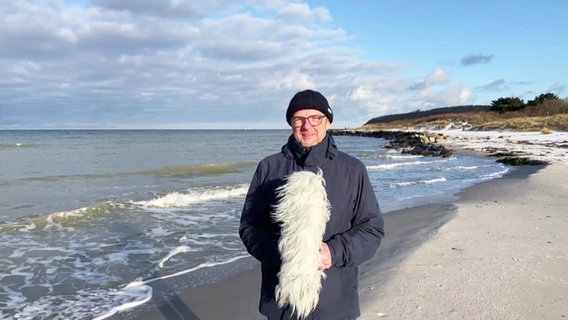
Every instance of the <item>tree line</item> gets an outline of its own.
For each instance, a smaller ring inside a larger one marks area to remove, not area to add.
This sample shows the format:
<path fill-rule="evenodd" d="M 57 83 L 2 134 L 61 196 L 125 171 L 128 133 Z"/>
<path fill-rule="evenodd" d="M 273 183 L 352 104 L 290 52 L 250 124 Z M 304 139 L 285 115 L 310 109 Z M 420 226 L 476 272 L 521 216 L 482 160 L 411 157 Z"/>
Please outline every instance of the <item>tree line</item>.
<path fill-rule="evenodd" d="M 521 99 L 517 97 L 502 97 L 492 101 L 489 110 L 494 111 L 501 113 L 516 111 L 522 110 L 528 107 L 537 108 L 542 105 L 548 101 L 552 101 L 561 100 L 558 96 L 552 93 L 546 93 L 536 96 L 534 99 L 530 100 L 526 103 Z"/>

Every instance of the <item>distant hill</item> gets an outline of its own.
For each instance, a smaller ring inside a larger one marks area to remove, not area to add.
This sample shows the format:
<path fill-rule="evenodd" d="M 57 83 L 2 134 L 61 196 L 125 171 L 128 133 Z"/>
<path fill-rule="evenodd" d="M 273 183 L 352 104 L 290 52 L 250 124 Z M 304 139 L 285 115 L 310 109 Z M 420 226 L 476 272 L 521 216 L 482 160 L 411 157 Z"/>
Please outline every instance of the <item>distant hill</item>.
<path fill-rule="evenodd" d="M 449 128 L 467 130 L 504 130 L 549 132 L 554 131 L 568 131 L 568 101 L 557 99 L 546 101 L 534 107 L 530 106 L 518 111 L 501 112 L 491 111 L 489 106 L 481 105 L 459 106 L 439 108 L 428 110 L 382 116 L 371 119 L 359 129 L 366 130 L 412 130 L 418 128 L 429 128 L 439 130 Z"/>
<path fill-rule="evenodd" d="M 488 111 L 490 106 L 486 105 L 470 105 L 466 106 L 458 106 L 438 108 L 433 109 L 424 111 L 420 111 L 420 110 L 412 112 L 399 114 L 387 115 L 373 118 L 364 124 L 366 125 L 379 124 L 388 123 L 396 121 L 412 120 L 428 118 L 434 116 L 450 114 L 454 114 L 475 113 L 479 112 Z"/>

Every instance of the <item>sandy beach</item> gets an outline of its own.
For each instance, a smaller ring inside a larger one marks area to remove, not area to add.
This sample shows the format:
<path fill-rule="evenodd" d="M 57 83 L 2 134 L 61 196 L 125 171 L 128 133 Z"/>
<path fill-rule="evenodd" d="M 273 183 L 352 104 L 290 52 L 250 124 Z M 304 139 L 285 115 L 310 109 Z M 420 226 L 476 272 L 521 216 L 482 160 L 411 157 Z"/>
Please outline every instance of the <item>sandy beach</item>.
<path fill-rule="evenodd" d="M 385 280 L 369 281 L 362 295 L 363 304 L 361 319 L 563 319 L 568 317 L 568 218 L 568 158 L 566 148 L 562 148 L 568 141 L 567 133 L 559 133 L 552 136 L 535 133 L 461 133 L 450 144 L 466 150 L 485 152 L 490 147 L 522 152 L 524 156 L 550 162 L 549 166 L 519 167 L 504 177 L 474 186 L 459 194 L 460 199 L 450 204 L 456 215 L 418 247 L 408 248 L 411 252 L 387 276 Z"/>
<path fill-rule="evenodd" d="M 361 319 L 568 319 L 568 219 L 568 159 L 566 146 L 568 136 L 564 133 L 555 135 L 521 134 L 484 133 L 467 136 L 461 132 L 444 133 L 454 137 L 449 147 L 484 154 L 487 145 L 493 143 L 502 147 L 519 148 L 528 156 L 551 162 L 548 166 L 519 166 L 503 177 L 479 184 L 460 193 L 458 200 L 399 210 L 385 214 L 386 237 L 377 254 L 360 268 Z M 260 281 L 260 273 L 258 267 L 217 283 L 187 290 L 183 294 L 170 297 L 169 304 L 157 306 L 148 301 L 143 314 L 134 319 L 264 319 L 257 311 Z M 155 296 L 167 293 L 166 289 L 155 288 Z M 124 319 L 124 315 L 117 315 L 116 319 Z"/>
<path fill-rule="evenodd" d="M 361 319 L 389 318 L 394 319 L 562 319 L 568 317 L 568 238 L 566 232 L 568 225 L 568 171 L 566 166 L 555 164 L 543 168 L 522 168 L 504 177 L 471 188 L 460 195 L 460 200 L 453 203 L 456 215 L 421 245 L 414 250 L 393 270 L 386 280 L 363 294 L 364 305 Z M 526 177 L 531 169 L 539 169 Z"/>

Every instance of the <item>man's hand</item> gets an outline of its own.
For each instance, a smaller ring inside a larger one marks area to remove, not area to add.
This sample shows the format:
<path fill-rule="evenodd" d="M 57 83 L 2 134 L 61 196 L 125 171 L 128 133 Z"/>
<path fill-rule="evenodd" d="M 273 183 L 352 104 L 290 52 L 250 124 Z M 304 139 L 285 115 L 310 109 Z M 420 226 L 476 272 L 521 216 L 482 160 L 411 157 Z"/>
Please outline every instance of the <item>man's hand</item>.
<path fill-rule="evenodd" d="M 322 248 L 321 246 L 320 252 L 322 259 L 321 265 L 319 266 L 318 270 L 325 270 L 330 268 L 332 263 L 331 257 L 331 253 L 327 244 L 326 243 L 322 243 Z"/>

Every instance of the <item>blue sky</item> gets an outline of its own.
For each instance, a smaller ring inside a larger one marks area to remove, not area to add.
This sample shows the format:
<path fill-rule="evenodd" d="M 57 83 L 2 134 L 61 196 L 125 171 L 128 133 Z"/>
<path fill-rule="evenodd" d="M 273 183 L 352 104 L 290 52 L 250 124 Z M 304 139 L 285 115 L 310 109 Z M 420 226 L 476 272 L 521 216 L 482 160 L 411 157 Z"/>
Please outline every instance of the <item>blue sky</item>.
<path fill-rule="evenodd" d="M 3 0 L 0 4 L 0 106 L 0 129 L 59 128 L 286 128 L 285 108 L 295 92 L 308 88 L 319 90 L 329 99 L 335 114 L 333 128 L 358 127 L 375 116 L 457 105 L 486 104 L 500 97 L 518 97 L 527 101 L 542 93 L 551 92 L 563 98 L 568 98 L 568 0 L 443 1 L 439 0 L 407 1 L 198 1 L 168 0 L 27 0 Z"/>

